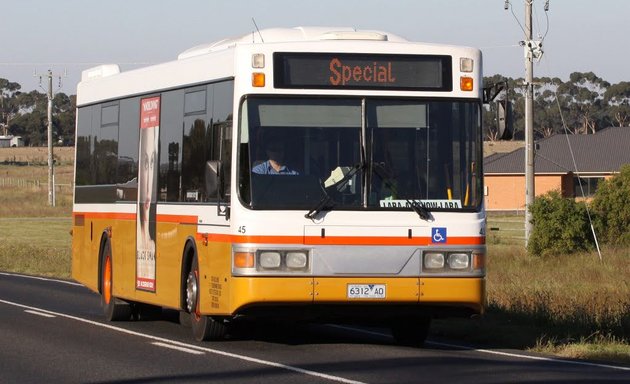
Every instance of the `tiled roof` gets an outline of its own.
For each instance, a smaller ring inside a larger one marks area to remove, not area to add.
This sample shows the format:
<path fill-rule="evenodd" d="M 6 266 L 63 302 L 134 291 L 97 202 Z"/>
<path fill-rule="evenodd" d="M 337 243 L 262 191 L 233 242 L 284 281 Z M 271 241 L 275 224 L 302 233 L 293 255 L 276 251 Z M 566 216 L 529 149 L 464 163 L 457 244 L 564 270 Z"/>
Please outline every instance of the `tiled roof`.
<path fill-rule="evenodd" d="M 589 135 L 569 135 L 559 134 L 536 142 L 538 148 L 535 152 L 535 173 L 566 173 L 575 171 L 570 148 L 572 148 L 578 173 L 611 173 L 619 171 L 621 166 L 630 163 L 630 127 L 611 127 Z M 509 153 L 497 153 L 484 158 L 484 174 L 524 174 L 525 164 L 525 148 L 521 148 Z"/>

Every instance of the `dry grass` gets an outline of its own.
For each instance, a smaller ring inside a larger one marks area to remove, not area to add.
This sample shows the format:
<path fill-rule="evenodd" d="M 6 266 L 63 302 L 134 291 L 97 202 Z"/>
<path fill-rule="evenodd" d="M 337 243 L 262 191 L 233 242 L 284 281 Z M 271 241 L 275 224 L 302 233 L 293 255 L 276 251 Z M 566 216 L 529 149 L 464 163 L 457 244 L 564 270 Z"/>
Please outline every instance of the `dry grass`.
<path fill-rule="evenodd" d="M 48 153 L 47 147 L 17 147 L 13 148 L 0 148 L 0 163 L 24 163 L 34 165 L 47 165 Z M 74 158 L 74 147 L 53 147 L 53 155 L 57 165 L 72 165 Z"/>
<path fill-rule="evenodd" d="M 567 357 L 586 358 L 630 363 L 630 267 L 630 249 L 603 249 L 603 263 L 595 253 L 560 255 L 544 258 L 528 256 L 523 247 L 508 245 L 488 245 L 489 257 L 487 276 L 488 309 L 484 317 L 472 321 L 464 320 L 440 320 L 435 323 L 434 330 L 438 335 L 460 338 L 496 347 L 525 349 Z"/>
<path fill-rule="evenodd" d="M 72 187 L 73 169 L 72 165 L 62 165 L 55 168 L 56 200 L 56 208 L 48 205 L 48 167 L 43 165 L 28 165 L 24 166 L 10 165 L 0 165 L 0 218 L 15 217 L 70 217 L 72 208 Z"/>
<path fill-rule="evenodd" d="M 630 271 L 628 267 L 630 256 L 627 249 L 611 249 L 605 249 L 602 263 L 596 254 L 588 253 L 569 255 L 557 255 L 545 258 L 527 256 L 524 250 L 519 251 L 507 250 L 494 255 L 489 263 L 488 289 L 490 306 L 517 315 L 526 316 L 535 321 L 570 327 L 573 331 L 589 334 L 595 331 L 610 332 L 621 337 L 630 337 Z M 498 270 L 502 273 L 491 273 Z"/>

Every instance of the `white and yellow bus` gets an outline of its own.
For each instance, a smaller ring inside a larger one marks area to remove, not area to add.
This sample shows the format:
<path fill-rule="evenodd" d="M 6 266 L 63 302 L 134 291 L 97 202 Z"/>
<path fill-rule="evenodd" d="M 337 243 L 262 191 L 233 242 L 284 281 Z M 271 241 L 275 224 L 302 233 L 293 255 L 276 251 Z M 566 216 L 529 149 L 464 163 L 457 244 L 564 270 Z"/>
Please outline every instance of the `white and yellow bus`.
<path fill-rule="evenodd" d="M 431 319 L 440 316 L 468 316 L 483 313 L 485 298 L 485 214 L 483 205 L 481 99 L 481 51 L 472 48 L 411 42 L 390 33 L 342 28 L 296 28 L 267 30 L 190 49 L 171 62 L 123 72 L 115 65 L 103 65 L 84 71 L 77 92 L 76 166 L 73 216 L 72 277 L 99 294 L 108 320 L 129 320 L 147 307 L 179 310 L 182 322 L 191 324 L 196 340 L 220 339 L 238 317 L 272 317 L 318 321 L 371 323 L 390 326 L 396 341 L 420 345 L 426 337 Z"/>

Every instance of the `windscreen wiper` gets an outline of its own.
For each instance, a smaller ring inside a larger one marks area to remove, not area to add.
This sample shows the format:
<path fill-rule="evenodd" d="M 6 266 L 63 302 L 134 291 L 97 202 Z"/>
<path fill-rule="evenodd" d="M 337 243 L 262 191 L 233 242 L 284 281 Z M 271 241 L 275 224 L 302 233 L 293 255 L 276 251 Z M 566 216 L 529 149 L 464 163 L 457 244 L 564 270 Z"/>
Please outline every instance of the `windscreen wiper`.
<path fill-rule="evenodd" d="M 419 218 L 426 221 L 431 221 L 433 218 L 429 209 L 424 206 L 421 202 L 417 202 L 407 198 L 406 201 L 409 206 L 414 212 L 418 214 Z M 377 176 L 384 182 L 386 187 L 395 194 L 398 195 L 397 187 L 384 175 L 385 171 L 383 170 L 382 165 L 378 163 L 372 162 L 372 168 Z"/>
<path fill-rule="evenodd" d="M 327 207 L 332 208 L 334 205 L 334 202 L 331 196 L 324 190 L 325 195 L 323 197 L 314 208 L 312 208 L 309 212 L 305 214 L 305 218 L 307 218 L 313 220 L 317 214 L 318 214 Z M 328 204 L 332 202 L 333 204 Z"/>
<path fill-rule="evenodd" d="M 406 202 L 409 204 L 413 211 L 417 213 L 420 218 L 426 221 L 430 221 L 432 218 L 432 216 L 430 212 L 421 202 L 417 202 L 413 201 L 410 199 L 406 199 Z"/>
<path fill-rule="evenodd" d="M 348 182 L 352 179 L 355 174 L 364 168 L 364 163 L 360 163 L 352 167 L 338 167 L 331 172 L 331 176 L 324 182 L 323 188 L 324 195 L 315 207 L 305 214 L 305 218 L 312 219 L 318 214 L 326 208 L 332 209 L 335 204 L 332 197 L 326 191 L 333 188 L 340 192 L 344 190 Z"/>

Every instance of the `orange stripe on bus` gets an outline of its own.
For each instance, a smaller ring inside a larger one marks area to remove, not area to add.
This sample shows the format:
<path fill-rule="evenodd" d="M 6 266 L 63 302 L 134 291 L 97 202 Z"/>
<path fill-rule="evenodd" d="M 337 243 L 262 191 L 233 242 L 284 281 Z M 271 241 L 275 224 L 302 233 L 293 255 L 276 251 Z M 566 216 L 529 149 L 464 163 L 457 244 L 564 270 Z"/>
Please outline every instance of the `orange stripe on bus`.
<path fill-rule="evenodd" d="M 82 216 L 89 219 L 101 219 L 124 220 L 136 220 L 136 213 L 123 213 L 101 212 L 74 212 L 73 216 L 78 217 Z M 156 216 L 157 222 L 161 223 L 165 222 L 174 223 L 197 224 L 198 220 L 198 216 L 186 215 L 175 215 L 161 214 Z"/>
<path fill-rule="evenodd" d="M 161 214 L 157 214 L 157 222 L 160 223 L 166 222 L 171 223 L 196 224 L 198 223 L 198 217 L 190 215 L 175 215 Z"/>
<path fill-rule="evenodd" d="M 123 213 L 101 212 L 74 212 L 72 216 L 83 216 L 89 219 L 102 219 L 125 220 L 136 220 L 136 213 Z"/>

